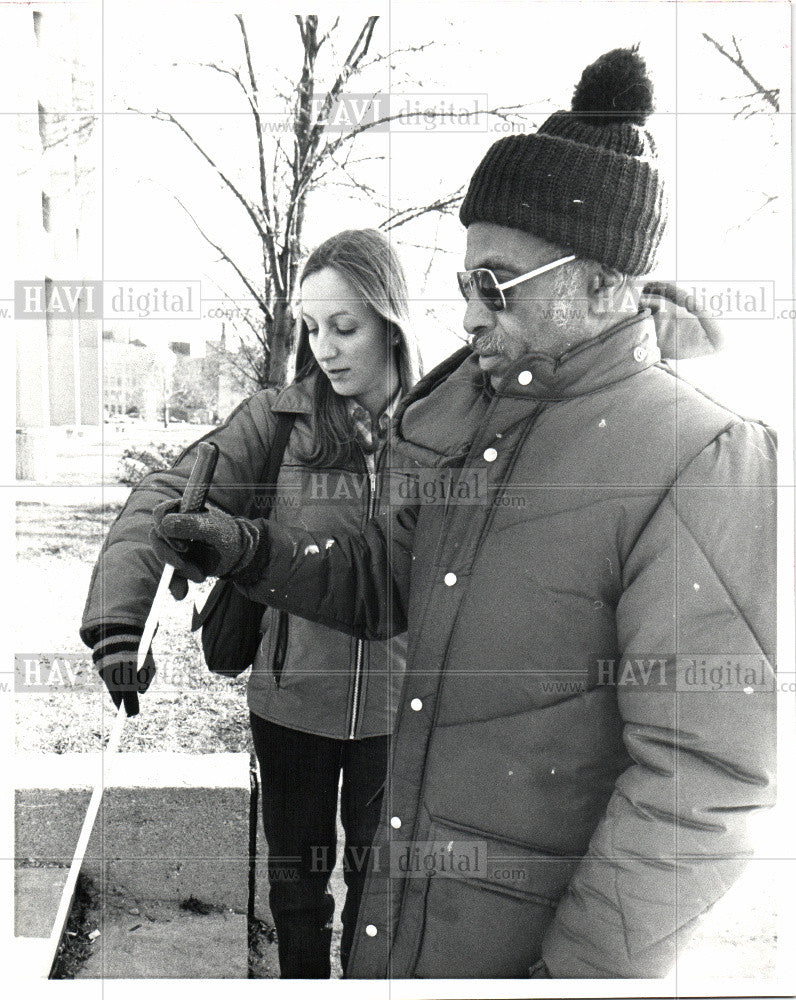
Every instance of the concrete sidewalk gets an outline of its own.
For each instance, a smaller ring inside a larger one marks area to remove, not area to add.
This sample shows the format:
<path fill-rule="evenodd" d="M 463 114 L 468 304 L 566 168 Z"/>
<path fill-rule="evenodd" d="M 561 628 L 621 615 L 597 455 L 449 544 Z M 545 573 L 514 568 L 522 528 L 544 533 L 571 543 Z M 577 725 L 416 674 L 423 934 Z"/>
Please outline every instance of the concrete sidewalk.
<path fill-rule="evenodd" d="M 194 896 L 208 903 L 246 913 L 248 898 L 250 779 L 248 755 L 223 753 L 200 755 L 159 752 L 146 754 L 118 754 L 106 761 L 101 754 L 19 755 L 14 759 L 17 772 L 15 858 L 69 866 L 94 782 L 102 780 L 105 792 L 81 871 L 95 881 L 122 885 L 133 894 L 175 902 Z"/>
<path fill-rule="evenodd" d="M 29 940 L 29 948 L 49 936 L 94 782 L 103 780 L 103 800 L 80 872 L 98 887 L 100 899 L 93 953 L 80 975 L 113 978 L 246 978 L 248 965 L 247 912 L 249 898 L 251 777 L 249 755 L 244 753 L 192 754 L 165 753 L 118 754 L 106 759 L 100 754 L 21 754 L 16 756 L 15 934 Z"/>

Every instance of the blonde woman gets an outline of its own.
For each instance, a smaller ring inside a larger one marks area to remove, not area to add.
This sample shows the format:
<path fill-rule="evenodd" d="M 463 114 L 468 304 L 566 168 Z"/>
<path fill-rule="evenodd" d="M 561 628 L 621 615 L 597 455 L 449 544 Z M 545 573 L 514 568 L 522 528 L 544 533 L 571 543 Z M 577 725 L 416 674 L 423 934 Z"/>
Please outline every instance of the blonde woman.
<path fill-rule="evenodd" d="M 405 636 L 382 642 L 366 642 L 267 607 L 262 622 L 263 636 L 247 687 L 252 733 L 262 777 L 263 822 L 269 849 L 270 904 L 276 928 L 282 978 L 328 978 L 334 901 L 327 889 L 336 854 L 336 818 L 339 787 L 345 840 L 344 868 L 347 896 L 342 915 L 341 963 L 345 972 L 386 777 L 390 737 L 405 663 Z M 416 381 L 419 367 L 408 329 L 407 288 L 401 264 L 388 240 L 375 230 L 348 230 L 327 239 L 306 260 L 300 284 L 302 318 L 296 380 L 284 390 L 268 389 L 255 393 L 204 439 L 217 443 L 220 454 L 208 503 L 240 519 L 253 512 L 278 414 L 292 414 L 293 424 L 278 477 L 272 520 L 286 526 L 325 531 L 361 526 L 379 507 L 389 456 L 389 422 L 398 400 Z M 120 666 L 131 663 L 163 562 L 156 535 L 150 540 L 150 527 L 175 507 L 193 462 L 192 445 L 171 470 L 150 475 L 137 487 L 107 536 L 94 573 L 80 632 L 117 706 L 123 701 L 132 715 L 153 671 L 127 687 L 120 682 Z M 246 521 L 236 521 L 240 534 L 230 552 L 256 544 Z M 236 567 L 224 561 L 206 569 L 214 576 L 230 575 Z"/>

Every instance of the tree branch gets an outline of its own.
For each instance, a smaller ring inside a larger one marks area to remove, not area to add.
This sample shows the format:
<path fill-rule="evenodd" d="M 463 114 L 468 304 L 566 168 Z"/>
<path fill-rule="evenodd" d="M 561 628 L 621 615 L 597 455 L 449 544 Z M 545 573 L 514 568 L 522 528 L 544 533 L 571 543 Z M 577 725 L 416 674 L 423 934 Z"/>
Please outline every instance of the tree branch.
<path fill-rule="evenodd" d="M 362 64 L 360 68 L 363 70 L 384 61 L 406 53 L 416 53 L 421 52 L 433 45 L 437 44 L 436 40 L 434 40 L 415 46 L 409 46 L 402 48 L 392 50 L 387 53 L 375 55 L 374 57 Z M 396 67 L 390 66 L 394 69 Z"/>
<path fill-rule="evenodd" d="M 755 94 L 760 96 L 770 104 L 776 112 L 780 112 L 779 99 L 779 88 L 769 89 L 764 87 L 762 83 L 753 76 L 746 66 L 735 36 L 731 36 L 735 51 L 735 57 L 730 53 L 708 34 L 703 32 L 703 38 L 715 47 L 717 51 L 736 67 L 751 82 L 755 89 Z"/>
<path fill-rule="evenodd" d="M 251 95 L 245 86 L 238 70 L 225 67 L 213 62 L 199 62 L 187 64 L 202 68 L 209 68 L 220 74 L 229 76 L 234 79 L 246 97 L 251 107 L 252 101 Z M 176 68 L 181 68 L 186 64 L 175 62 L 171 65 Z"/>
<path fill-rule="evenodd" d="M 728 228 L 726 231 L 728 233 L 735 229 L 739 229 L 751 220 L 756 215 L 763 211 L 769 204 L 778 199 L 778 195 L 771 196 L 761 192 L 766 200 L 757 208 L 744 220 Z"/>
<path fill-rule="evenodd" d="M 268 189 L 262 123 L 259 107 L 259 97 L 256 77 L 253 68 L 248 36 L 242 14 L 236 14 L 243 41 L 251 93 L 251 105 L 256 133 L 258 149 L 258 162 L 261 202 L 265 225 L 269 235 L 268 239 L 263 241 L 263 251 L 281 292 L 284 286 L 277 262 L 275 235 L 272 226 L 272 214 L 271 201 Z"/>
<path fill-rule="evenodd" d="M 318 49 L 320 49 L 323 45 L 332 35 L 339 25 L 340 19 L 338 15 L 332 25 L 327 32 L 325 32 L 318 43 Z"/>
<path fill-rule="evenodd" d="M 192 214 L 177 195 L 172 195 L 177 202 L 209 245 L 213 247 L 221 256 L 235 271 L 245 286 L 257 303 L 260 309 L 267 318 L 272 321 L 273 317 L 271 311 L 262 295 L 230 256 L 216 243 L 209 236 L 202 228 Z"/>
<path fill-rule="evenodd" d="M 242 205 L 253 223 L 261 239 L 266 239 L 268 234 L 252 205 L 232 181 L 214 161 L 195 138 L 191 134 L 172 114 L 158 110 L 148 113 L 140 111 L 134 108 L 127 109 L 138 114 L 143 114 L 155 120 L 168 122 L 176 126 L 184 135 L 205 160 L 215 171 L 222 181 Z"/>
<path fill-rule="evenodd" d="M 352 74 L 356 73 L 362 60 L 368 51 L 378 15 L 368 17 L 359 34 L 344 61 L 333 84 L 327 93 L 322 106 L 312 130 L 310 141 L 311 148 L 316 147 L 325 129 L 331 111 L 338 99 L 346 83 Z"/>
<path fill-rule="evenodd" d="M 395 212 L 385 220 L 379 224 L 378 228 L 385 231 L 390 231 L 415 219 L 425 214 L 436 212 L 442 214 L 448 214 L 462 199 L 465 186 L 461 185 L 454 193 L 441 196 L 425 206 L 419 207 L 411 207 Z"/>

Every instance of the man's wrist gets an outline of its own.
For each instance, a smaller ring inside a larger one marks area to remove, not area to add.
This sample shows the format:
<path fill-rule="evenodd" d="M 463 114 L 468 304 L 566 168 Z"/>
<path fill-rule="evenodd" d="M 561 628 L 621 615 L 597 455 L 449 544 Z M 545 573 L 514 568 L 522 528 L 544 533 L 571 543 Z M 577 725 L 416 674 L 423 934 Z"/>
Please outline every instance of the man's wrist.
<path fill-rule="evenodd" d="M 235 562 L 229 567 L 221 566 L 220 571 L 217 575 L 221 578 L 236 578 L 238 573 L 242 573 L 250 566 L 257 556 L 260 545 L 260 521 L 246 518 L 234 518 L 238 533 L 237 552 Z M 221 555 L 222 561 L 224 556 L 222 551 Z"/>
<path fill-rule="evenodd" d="M 240 570 L 230 572 L 227 576 L 242 586 L 252 586 L 261 580 L 269 561 L 270 549 L 268 529 L 268 523 L 267 519 L 257 518 L 246 522 L 251 529 L 248 534 L 249 540 L 253 543 L 250 555 Z"/>

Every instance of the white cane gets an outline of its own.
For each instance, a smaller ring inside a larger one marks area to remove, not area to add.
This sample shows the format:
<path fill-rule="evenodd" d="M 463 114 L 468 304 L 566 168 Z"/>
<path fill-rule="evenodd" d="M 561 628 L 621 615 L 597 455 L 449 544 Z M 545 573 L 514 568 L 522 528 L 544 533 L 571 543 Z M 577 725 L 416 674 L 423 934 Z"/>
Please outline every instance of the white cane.
<path fill-rule="evenodd" d="M 102 774 L 94 786 L 56 914 L 46 951 L 42 953 L 42 967 L 38 971 L 38 977 L 49 978 L 73 902 L 77 879 L 83 862 L 102 798 L 105 785 L 105 771 L 110 759 L 118 751 L 126 717 L 126 711 L 122 700 L 115 717 L 107 743 L 103 750 Z M 184 513 L 202 511 L 211 484 L 218 456 L 218 446 L 212 443 L 202 441 L 197 447 L 197 456 L 181 499 L 180 511 Z M 144 666 L 163 609 L 168 600 L 169 588 L 174 572 L 174 566 L 165 564 L 140 641 L 137 654 L 137 672 Z"/>

